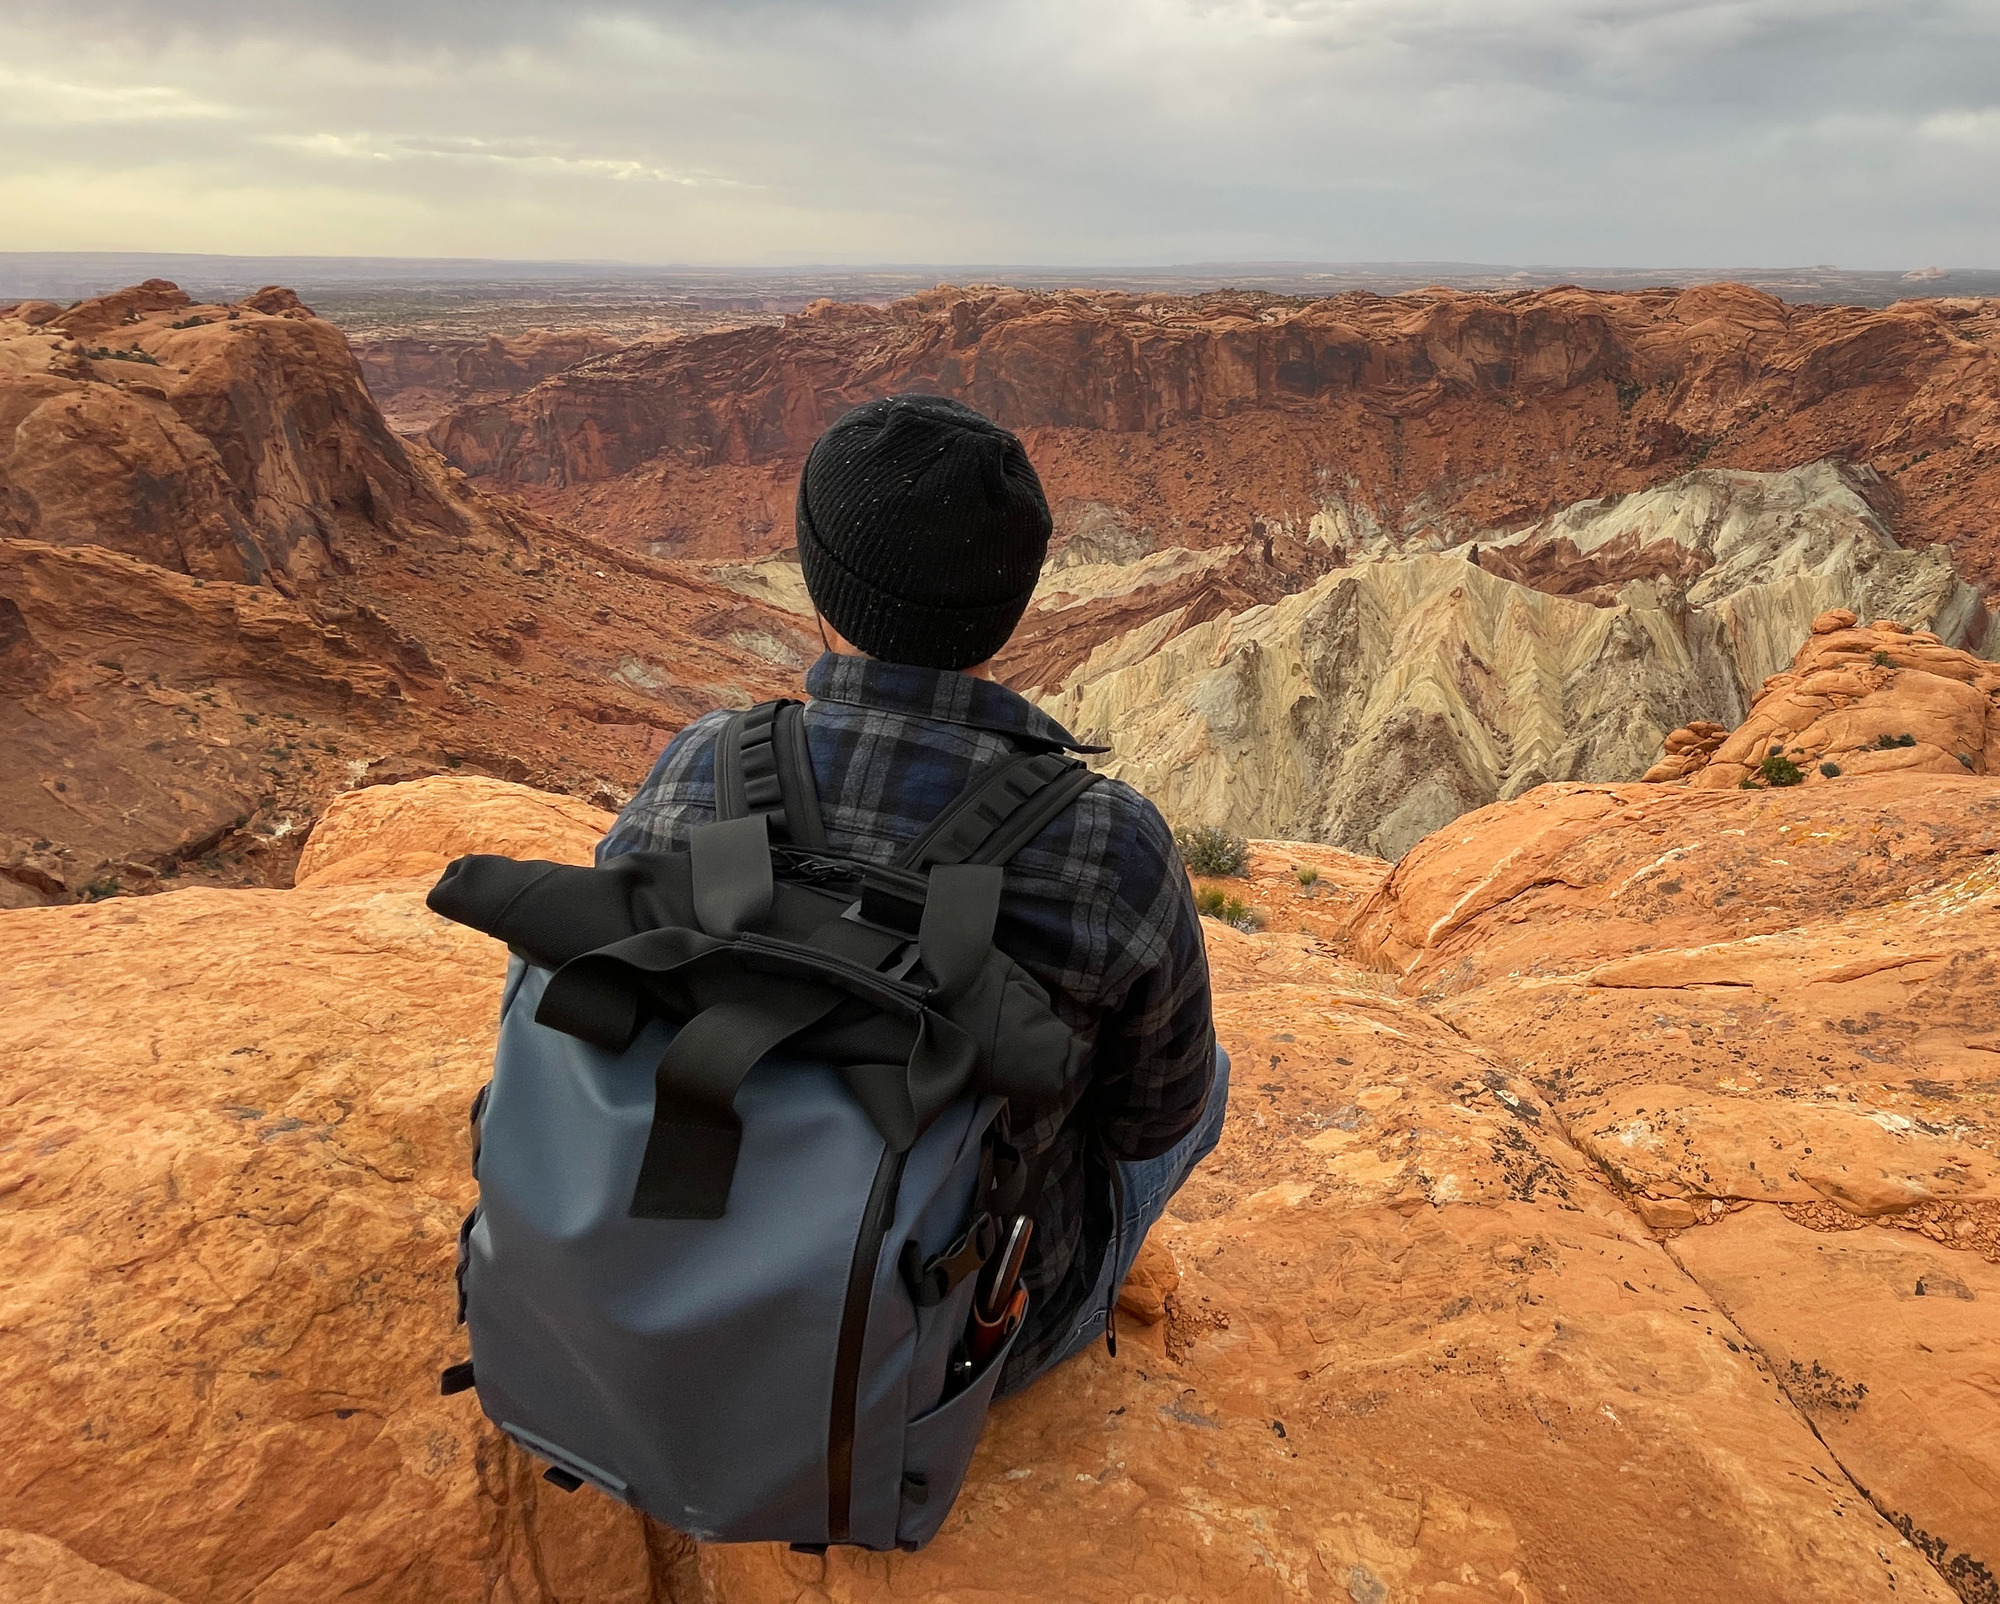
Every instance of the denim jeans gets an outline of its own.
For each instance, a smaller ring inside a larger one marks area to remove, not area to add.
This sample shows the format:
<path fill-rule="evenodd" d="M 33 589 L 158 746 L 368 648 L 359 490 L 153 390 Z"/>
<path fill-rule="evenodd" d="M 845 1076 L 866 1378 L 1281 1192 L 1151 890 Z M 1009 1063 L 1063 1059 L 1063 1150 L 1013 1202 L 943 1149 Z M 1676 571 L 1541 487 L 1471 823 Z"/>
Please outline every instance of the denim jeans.
<path fill-rule="evenodd" d="M 1006 1389 L 1010 1395 L 1018 1392 L 1088 1346 L 1104 1332 L 1107 1305 L 1125 1280 L 1151 1227 L 1162 1217 L 1169 1202 L 1196 1167 L 1218 1144 L 1226 1111 L 1230 1065 L 1228 1054 L 1217 1046 L 1215 1073 L 1203 1111 L 1196 1125 L 1173 1148 L 1153 1159 L 1114 1163 L 1115 1179 L 1123 1199 L 1118 1213 L 1123 1225 L 1107 1252 L 1098 1281 L 1073 1330 L 1038 1370 Z"/>

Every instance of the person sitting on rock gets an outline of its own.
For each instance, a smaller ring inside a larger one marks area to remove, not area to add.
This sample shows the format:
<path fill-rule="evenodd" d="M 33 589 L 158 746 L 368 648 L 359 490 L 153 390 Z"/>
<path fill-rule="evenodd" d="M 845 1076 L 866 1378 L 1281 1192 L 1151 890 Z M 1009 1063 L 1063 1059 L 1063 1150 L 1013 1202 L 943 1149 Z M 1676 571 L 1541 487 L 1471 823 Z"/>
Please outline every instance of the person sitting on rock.
<path fill-rule="evenodd" d="M 799 556 L 826 652 L 806 670 L 804 726 L 830 847 L 884 865 L 984 768 L 1023 751 L 1091 751 L 1025 698 L 994 680 L 992 663 L 1025 612 L 1045 558 L 1052 525 L 1042 487 L 1019 439 L 969 407 L 943 398 L 904 395 L 865 404 L 844 415 L 816 441 L 803 469 L 795 508 Z M 1154 806 L 1129 786 L 1106 778 L 1089 788 L 1009 862 L 995 942 L 1045 986 L 1057 1012 L 1087 1047 L 1061 1102 L 1009 1136 L 1045 1172 L 1023 1277 L 1031 1308 L 1000 1384 L 1015 1392 L 1102 1333 L 1150 1226 L 1221 1134 L 1229 1063 L 1215 1043 L 1204 938 L 1171 831 Z M 715 816 L 714 745 L 727 710 L 696 719 L 669 746 L 597 850 L 600 865 L 626 852 L 671 850 Z"/>

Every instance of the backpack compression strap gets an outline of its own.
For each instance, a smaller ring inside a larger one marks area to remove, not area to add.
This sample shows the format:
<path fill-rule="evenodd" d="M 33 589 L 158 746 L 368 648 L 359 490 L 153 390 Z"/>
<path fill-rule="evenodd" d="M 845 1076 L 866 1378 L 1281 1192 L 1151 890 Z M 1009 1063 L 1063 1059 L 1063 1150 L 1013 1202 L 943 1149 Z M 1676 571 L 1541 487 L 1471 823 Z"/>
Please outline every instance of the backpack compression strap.
<path fill-rule="evenodd" d="M 920 873 L 937 864 L 1004 864 L 1074 801 L 1103 777 L 1080 762 L 1055 752 L 1012 756 L 981 772 L 894 861 L 895 866 Z"/>
<path fill-rule="evenodd" d="M 963 791 L 886 867 L 864 872 L 861 916 L 871 923 L 915 933 L 924 917 L 930 869 L 941 866 L 974 865 L 1003 866 L 1102 776 L 1077 761 L 1057 753 L 1043 752 L 1009 757 L 976 774 Z"/>
<path fill-rule="evenodd" d="M 772 841 L 808 849 L 824 849 L 827 844 L 803 722 L 803 707 L 794 700 L 773 700 L 730 717 L 719 734 L 715 750 L 716 819 L 723 821 L 761 814 L 769 820 Z"/>

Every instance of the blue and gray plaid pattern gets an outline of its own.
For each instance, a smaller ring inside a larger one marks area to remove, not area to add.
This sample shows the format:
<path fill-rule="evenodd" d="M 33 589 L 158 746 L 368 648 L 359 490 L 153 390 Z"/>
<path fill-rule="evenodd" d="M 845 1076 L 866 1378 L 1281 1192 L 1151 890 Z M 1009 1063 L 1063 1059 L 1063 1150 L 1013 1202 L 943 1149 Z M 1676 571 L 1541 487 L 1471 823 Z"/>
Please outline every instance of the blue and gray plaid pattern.
<path fill-rule="evenodd" d="M 1206 958 L 1197 914 L 1170 830 L 1153 805 L 1121 781 L 1096 784 L 1012 860 L 995 941 L 1048 989 L 1056 1010 L 1091 1050 L 1064 1101 L 1017 1135 L 1031 1155 L 1055 1147 L 1025 1275 L 1035 1309 L 1009 1360 L 1009 1376 L 1027 1375 L 1060 1340 L 1093 1286 L 1110 1229 L 1104 1165 L 1090 1150 L 1126 1161 L 1163 1154 L 1197 1123 L 1213 1072 L 1214 1039 Z M 830 845 L 863 861 L 886 863 L 961 791 L 976 770 L 1020 750 L 1077 744 L 1060 726 L 1012 690 L 962 674 L 828 653 L 807 670 L 805 725 Z M 695 720 L 671 743 L 597 850 L 600 864 L 622 853 L 683 847 L 692 829 L 713 819 L 713 740 L 727 713 Z"/>

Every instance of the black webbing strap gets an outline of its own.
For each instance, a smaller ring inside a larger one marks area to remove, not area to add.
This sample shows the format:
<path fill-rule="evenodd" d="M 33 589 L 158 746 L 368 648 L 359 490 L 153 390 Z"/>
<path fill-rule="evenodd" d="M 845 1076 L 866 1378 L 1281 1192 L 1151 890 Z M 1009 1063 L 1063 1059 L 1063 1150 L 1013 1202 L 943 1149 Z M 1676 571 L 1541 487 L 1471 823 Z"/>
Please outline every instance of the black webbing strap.
<path fill-rule="evenodd" d="M 732 1105 L 743 1080 L 764 1054 L 833 1011 L 844 998 L 833 988 L 778 982 L 753 1001 L 719 1003 L 694 1016 L 677 1033 L 655 1068 L 655 1114 L 628 1214 L 645 1219 L 715 1219 L 723 1216 L 741 1142 L 742 1124 Z"/>
<path fill-rule="evenodd" d="M 860 915 L 872 923 L 914 935 L 924 918 L 928 897 L 926 871 L 934 874 L 939 867 L 1004 865 L 1101 776 L 1081 763 L 1055 752 L 1012 755 L 980 772 L 887 867 L 864 871 Z"/>
<path fill-rule="evenodd" d="M 1081 764 L 1073 764 L 1067 773 L 1044 786 L 1033 796 L 1027 799 L 975 849 L 965 861 L 970 864 L 1004 865 L 1084 792 L 1096 784 L 1103 776 Z"/>
<path fill-rule="evenodd" d="M 939 864 L 931 870 L 918 933 L 918 951 L 937 988 L 937 1000 L 949 1003 L 978 977 L 990 952 L 1004 883 L 1004 870 L 996 864 Z"/>
<path fill-rule="evenodd" d="M 974 1040 L 960 1025 L 924 1006 L 925 991 L 876 968 L 905 943 L 893 935 L 833 917 L 804 944 L 748 932 L 731 939 L 681 926 L 658 927 L 572 959 L 550 979 L 536 1013 L 536 1021 L 616 1052 L 629 1045 L 643 1020 L 643 1002 L 661 981 L 735 977 L 732 990 L 682 1023 L 655 1068 L 655 1111 L 628 1214 L 650 1219 L 715 1219 L 724 1214 L 743 1133 L 733 1102 L 746 1075 L 769 1051 L 823 1020 L 851 996 L 910 1019 L 916 1029 L 905 1062 L 855 1064 L 843 1072 L 848 1086 L 893 1151 L 906 1151 L 932 1119 L 970 1084 L 978 1063 Z M 943 871 L 938 913 L 925 924 L 944 981 L 929 995 L 941 998 L 974 977 L 967 958 L 978 939 L 989 943 L 999 870 L 960 865 Z M 703 827 L 719 839 L 762 832 L 762 818 Z"/>
<path fill-rule="evenodd" d="M 722 821 L 760 814 L 769 820 L 772 840 L 807 849 L 824 849 L 826 840 L 803 722 L 803 708 L 796 701 L 780 700 L 763 703 L 727 719 L 718 737 L 715 752 L 716 818 Z"/>
<path fill-rule="evenodd" d="M 1044 752 L 1008 757 L 979 775 L 892 861 L 895 868 L 920 871 L 932 865 L 966 863 L 1003 864 L 1101 776 L 1079 762 L 1057 753 Z"/>
<path fill-rule="evenodd" d="M 774 880 L 769 844 L 770 820 L 762 814 L 725 819 L 693 830 L 689 839 L 692 898 L 697 921 L 704 932 L 717 937 L 733 937 L 769 914 L 774 896 Z"/>

